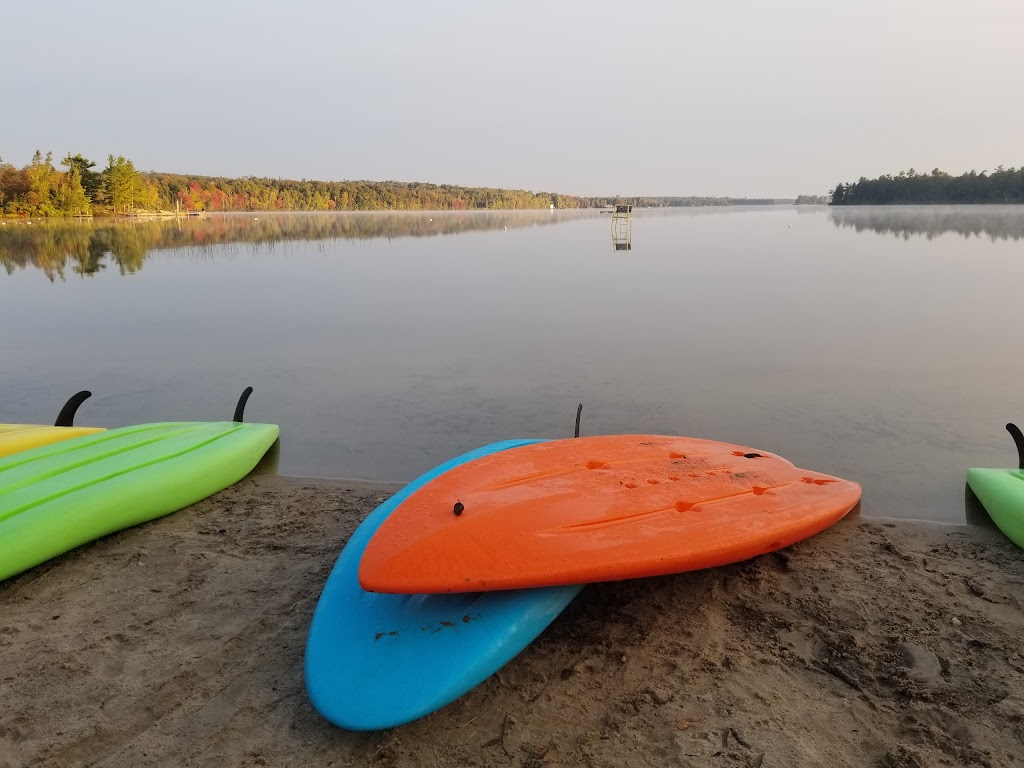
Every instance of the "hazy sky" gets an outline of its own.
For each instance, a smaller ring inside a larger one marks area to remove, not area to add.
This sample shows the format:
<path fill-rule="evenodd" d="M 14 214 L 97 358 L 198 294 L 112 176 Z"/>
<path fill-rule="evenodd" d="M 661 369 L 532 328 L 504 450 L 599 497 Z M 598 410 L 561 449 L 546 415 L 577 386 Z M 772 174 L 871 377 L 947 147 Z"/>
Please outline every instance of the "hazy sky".
<path fill-rule="evenodd" d="M 109 153 L 124 154 L 141 170 L 297 178 L 407 180 L 590 194 L 781 196 L 826 192 L 837 182 L 904 169 L 962 171 L 1024 165 L 1024 99 L 1022 95 L 1024 8 L 1023 0 L 676 0 L 672 2 L 315 2 L 311 0 L 213 0 L 186 2 L 0 0 L 0 157 L 22 167 L 35 149 L 80 152 L 102 164 Z"/>

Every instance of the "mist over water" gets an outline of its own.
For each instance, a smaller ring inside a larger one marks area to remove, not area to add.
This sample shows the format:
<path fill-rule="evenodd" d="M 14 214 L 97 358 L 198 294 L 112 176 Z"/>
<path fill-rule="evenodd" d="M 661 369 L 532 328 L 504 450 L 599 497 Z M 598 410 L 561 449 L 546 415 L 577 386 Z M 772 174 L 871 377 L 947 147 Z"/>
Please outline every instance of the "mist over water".
<path fill-rule="evenodd" d="M 246 419 L 279 423 L 282 435 L 278 469 L 284 474 L 407 480 L 462 451 L 502 438 L 571 436 L 577 402 L 584 402 L 582 434 L 653 432 L 717 439 L 777 452 L 801 466 L 853 479 L 864 485 L 863 515 L 960 521 L 965 518 L 965 472 L 969 466 L 1014 466 L 1017 454 L 1002 425 L 1024 416 L 1013 313 L 1024 274 L 1020 244 L 1024 212 L 1013 209 L 837 209 L 762 206 L 749 208 L 634 210 L 627 251 L 613 233 L 610 216 L 593 211 L 219 216 L 185 221 L 15 224 L 0 226 L 0 296 L 2 421 L 50 422 L 65 399 L 80 388 L 93 390 L 77 421 L 102 426 L 180 419 L 228 419 L 241 388 L 254 386 Z"/>

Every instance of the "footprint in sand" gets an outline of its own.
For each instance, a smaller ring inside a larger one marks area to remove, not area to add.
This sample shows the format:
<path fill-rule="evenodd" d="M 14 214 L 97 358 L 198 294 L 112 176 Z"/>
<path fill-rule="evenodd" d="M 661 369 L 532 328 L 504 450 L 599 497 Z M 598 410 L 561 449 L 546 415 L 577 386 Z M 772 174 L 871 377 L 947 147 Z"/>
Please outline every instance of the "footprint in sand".
<path fill-rule="evenodd" d="M 14 626 L 5 626 L 0 628 L 0 647 L 8 646 L 14 644 L 15 640 L 14 636 L 18 633 L 18 628 Z"/>
<path fill-rule="evenodd" d="M 910 643 L 904 642 L 899 645 L 899 650 L 908 678 L 922 686 L 929 687 L 936 687 L 942 685 L 943 679 L 944 665 L 938 656 L 926 648 Z"/>
<path fill-rule="evenodd" d="M 96 670 L 98 676 L 105 679 L 111 679 L 116 678 L 123 674 L 124 670 L 124 662 L 119 658 L 105 658 Z"/>
<path fill-rule="evenodd" d="M 103 657 L 94 668 L 97 676 L 106 679 L 112 679 L 124 674 L 124 659 L 123 650 L 125 646 L 129 644 L 129 638 L 121 633 L 116 633 L 105 638 L 100 642 L 103 649 Z"/>

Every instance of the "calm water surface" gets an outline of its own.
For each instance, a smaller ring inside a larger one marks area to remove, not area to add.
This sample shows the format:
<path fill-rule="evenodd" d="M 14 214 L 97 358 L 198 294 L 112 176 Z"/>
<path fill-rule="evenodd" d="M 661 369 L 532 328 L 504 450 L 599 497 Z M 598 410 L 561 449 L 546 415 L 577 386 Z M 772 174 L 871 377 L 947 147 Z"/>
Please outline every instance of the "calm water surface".
<path fill-rule="evenodd" d="M 0 227 L 0 393 L 0 421 L 51 421 L 65 398 L 81 387 L 94 391 L 78 421 L 108 427 L 148 421 L 229 419 L 239 391 L 254 386 L 246 418 L 282 426 L 278 470 L 281 474 L 407 480 L 461 451 L 506 438 L 571 436 L 577 402 L 584 402 L 583 434 L 646 432 L 700 436 L 774 451 L 805 467 L 857 480 L 864 486 L 863 515 L 958 521 L 965 519 L 965 469 L 970 466 L 1014 466 L 1017 454 L 1003 424 L 1024 418 L 1024 363 L 1018 345 L 1024 266 L 1024 210 L 935 208 L 828 210 L 821 208 L 764 207 L 740 209 L 683 209 L 634 212 L 630 250 L 615 249 L 608 215 L 590 212 L 270 215 L 229 216 L 175 222 L 7 223 Z"/>

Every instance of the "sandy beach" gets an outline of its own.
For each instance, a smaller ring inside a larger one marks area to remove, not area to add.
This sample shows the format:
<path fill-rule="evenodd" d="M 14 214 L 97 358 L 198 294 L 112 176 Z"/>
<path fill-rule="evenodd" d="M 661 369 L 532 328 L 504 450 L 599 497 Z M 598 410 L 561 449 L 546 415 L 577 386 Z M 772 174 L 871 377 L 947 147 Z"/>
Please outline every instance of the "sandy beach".
<path fill-rule="evenodd" d="M 958 527 L 851 516 L 818 537 L 752 561 L 695 573 L 589 586 L 546 632 L 505 668 L 459 700 L 423 720 L 383 733 L 347 733 L 322 720 L 306 697 L 302 674 L 303 650 L 311 614 L 328 573 L 354 526 L 398 486 L 254 476 L 206 501 L 163 519 L 107 537 L 0 584 L 0 766 L 402 766 L 741 766 L 752 768 L 803 766 L 1024 766 L 1024 554 L 986 522 Z"/>

